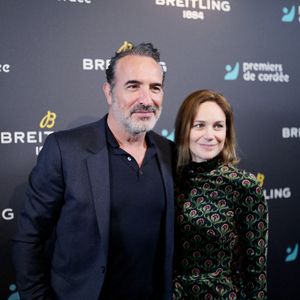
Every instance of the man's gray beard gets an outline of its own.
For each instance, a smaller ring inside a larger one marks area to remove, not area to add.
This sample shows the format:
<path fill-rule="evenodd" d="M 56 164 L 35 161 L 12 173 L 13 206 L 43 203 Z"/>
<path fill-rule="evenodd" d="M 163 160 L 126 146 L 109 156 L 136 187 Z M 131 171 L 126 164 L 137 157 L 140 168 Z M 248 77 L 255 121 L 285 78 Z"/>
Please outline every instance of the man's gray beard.
<path fill-rule="evenodd" d="M 147 132 L 153 129 L 157 122 L 160 116 L 161 112 L 161 110 L 156 110 L 154 117 L 155 118 L 151 118 L 151 121 L 147 119 L 146 117 L 144 122 L 141 118 L 141 120 L 135 121 L 131 120 L 130 117 L 124 119 L 123 125 L 126 127 L 131 134 L 136 135 L 142 133 Z"/>
<path fill-rule="evenodd" d="M 148 108 L 150 112 L 151 111 L 154 111 L 154 118 L 151 118 L 151 121 L 148 120 L 148 118 L 145 118 L 145 121 L 141 120 L 135 121 L 131 120 L 131 117 L 135 110 L 140 109 L 140 105 L 138 105 L 131 111 L 129 116 L 125 116 L 116 104 L 115 101 L 112 105 L 112 107 L 115 113 L 122 125 L 126 128 L 128 133 L 132 135 L 137 135 L 141 133 L 147 132 L 153 129 L 161 114 L 162 108 L 158 109 L 156 107 L 152 107 Z"/>

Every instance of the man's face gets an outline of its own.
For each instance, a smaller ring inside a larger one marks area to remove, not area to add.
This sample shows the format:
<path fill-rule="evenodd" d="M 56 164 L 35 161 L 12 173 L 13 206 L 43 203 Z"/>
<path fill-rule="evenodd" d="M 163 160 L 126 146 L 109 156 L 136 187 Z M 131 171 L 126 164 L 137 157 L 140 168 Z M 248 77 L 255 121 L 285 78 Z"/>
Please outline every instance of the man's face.
<path fill-rule="evenodd" d="M 155 125 L 161 113 L 163 97 L 163 74 L 161 66 L 153 59 L 149 57 L 132 55 L 124 57 L 117 62 L 115 70 L 115 83 L 112 89 L 108 84 L 104 90 L 109 106 L 109 118 L 114 122 L 120 125 L 130 134 L 137 134 L 151 130 Z"/>

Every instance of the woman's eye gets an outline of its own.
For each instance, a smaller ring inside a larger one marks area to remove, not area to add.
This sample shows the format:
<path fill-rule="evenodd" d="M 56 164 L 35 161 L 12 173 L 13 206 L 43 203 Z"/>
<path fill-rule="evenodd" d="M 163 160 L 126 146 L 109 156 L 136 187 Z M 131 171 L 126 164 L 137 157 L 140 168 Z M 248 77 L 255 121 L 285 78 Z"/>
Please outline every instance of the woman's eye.
<path fill-rule="evenodd" d="M 216 123 L 215 128 L 220 129 L 224 128 L 224 124 L 217 124 Z"/>
<path fill-rule="evenodd" d="M 193 127 L 196 128 L 200 128 L 204 127 L 204 124 L 198 123 L 196 124 L 194 124 Z"/>

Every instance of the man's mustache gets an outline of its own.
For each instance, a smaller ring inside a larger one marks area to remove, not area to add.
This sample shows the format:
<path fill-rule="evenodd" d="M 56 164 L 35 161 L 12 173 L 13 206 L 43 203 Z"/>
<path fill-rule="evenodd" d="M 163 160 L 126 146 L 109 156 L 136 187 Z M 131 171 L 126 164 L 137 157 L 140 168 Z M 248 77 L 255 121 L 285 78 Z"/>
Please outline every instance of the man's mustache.
<path fill-rule="evenodd" d="M 155 112 L 159 109 L 155 106 L 140 104 L 139 104 L 137 105 L 131 110 L 131 114 L 134 113 L 143 111 L 141 112 L 150 112 L 157 113 Z"/>

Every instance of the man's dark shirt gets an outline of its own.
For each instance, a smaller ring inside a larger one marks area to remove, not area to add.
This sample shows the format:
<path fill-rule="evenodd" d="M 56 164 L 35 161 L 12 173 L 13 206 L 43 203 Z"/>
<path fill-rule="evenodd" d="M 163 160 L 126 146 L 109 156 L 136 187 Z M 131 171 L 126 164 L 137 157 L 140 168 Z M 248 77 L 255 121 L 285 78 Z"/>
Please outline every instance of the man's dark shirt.
<path fill-rule="evenodd" d="M 100 300 L 147 300 L 158 299 L 160 289 L 159 284 L 161 280 L 160 276 L 163 271 L 162 255 L 163 257 L 162 236 L 164 220 L 163 219 L 165 207 L 165 196 L 162 178 L 158 162 L 155 146 L 150 136 L 146 134 L 147 149 L 141 168 L 132 156 L 120 148 L 110 129 L 106 125 L 106 130 L 110 161 L 110 169 L 111 195 L 110 234 L 107 272 Z"/>

